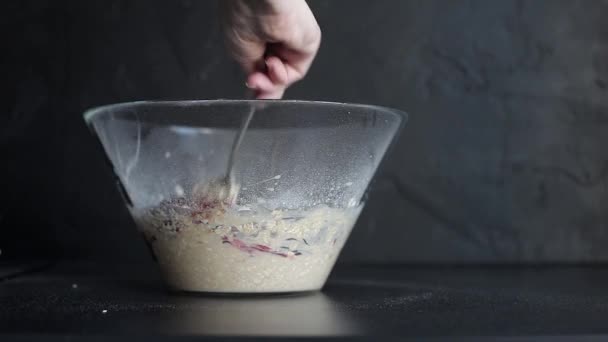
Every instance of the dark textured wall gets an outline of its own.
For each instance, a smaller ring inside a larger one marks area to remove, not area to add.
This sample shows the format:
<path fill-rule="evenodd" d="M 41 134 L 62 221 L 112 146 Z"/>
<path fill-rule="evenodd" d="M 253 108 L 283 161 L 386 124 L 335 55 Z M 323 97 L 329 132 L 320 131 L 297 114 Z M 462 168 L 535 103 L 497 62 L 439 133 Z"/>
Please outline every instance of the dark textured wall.
<path fill-rule="evenodd" d="M 287 98 L 361 102 L 390 106 L 409 111 L 411 119 L 377 179 L 367 207 L 344 252 L 342 261 L 443 262 L 511 262 L 608 261 L 608 82 L 608 1 L 336 1 L 310 1 L 324 33 L 320 54 L 307 79 L 288 91 Z M 0 258 L 43 255 L 66 257 L 145 259 L 147 255 L 111 181 L 110 174 L 81 119 L 81 112 L 90 106 L 137 99 L 182 99 L 239 98 L 243 92 L 243 77 L 224 52 L 218 27 L 216 1 L 11 1 L 1 5 L 3 43 L 2 62 L 3 101 L 0 116 L 0 183 L 3 195 L 0 200 Z"/>

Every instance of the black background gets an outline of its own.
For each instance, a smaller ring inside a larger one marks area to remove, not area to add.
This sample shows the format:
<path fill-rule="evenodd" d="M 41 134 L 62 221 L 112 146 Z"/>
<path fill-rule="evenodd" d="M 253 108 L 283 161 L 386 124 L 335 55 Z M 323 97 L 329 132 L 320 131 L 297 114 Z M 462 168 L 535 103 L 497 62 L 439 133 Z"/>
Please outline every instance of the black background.
<path fill-rule="evenodd" d="M 409 112 L 411 119 L 376 180 L 368 204 L 343 253 L 341 262 L 449 263 L 600 262 L 608 260 L 608 104 L 608 27 L 605 23 L 608 5 L 600 1 L 355 1 L 309 1 L 324 33 L 321 51 L 307 78 L 287 92 L 286 98 L 368 103 L 395 107 Z M 1 72 L 3 85 L 0 115 L 0 260 L 47 257 L 128 261 L 149 260 L 113 183 L 111 174 L 82 120 L 82 111 L 96 105 L 140 99 L 206 99 L 243 97 L 244 77 L 224 51 L 217 20 L 217 1 L 63 1 L 10 1 L 0 4 L 2 44 Z"/>

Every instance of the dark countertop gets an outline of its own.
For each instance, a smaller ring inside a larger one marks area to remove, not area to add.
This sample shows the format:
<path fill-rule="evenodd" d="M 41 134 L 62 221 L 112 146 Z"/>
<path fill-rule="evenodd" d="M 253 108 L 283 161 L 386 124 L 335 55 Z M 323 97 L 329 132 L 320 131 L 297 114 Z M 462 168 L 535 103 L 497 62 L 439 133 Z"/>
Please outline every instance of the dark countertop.
<path fill-rule="evenodd" d="M 472 267 L 346 266 L 338 267 L 323 292 L 309 294 L 248 297 L 215 297 L 168 293 L 162 286 L 156 272 L 147 265 L 131 266 L 104 266 L 93 264 L 60 263 L 43 268 L 40 264 L 28 264 L 21 270 L 13 264 L 0 267 L 0 309 L 0 340 L 35 340 L 41 337 L 60 340 L 66 337 L 76 340 L 94 340 L 109 336 L 126 339 L 141 335 L 164 340 L 203 337 L 221 338 L 227 336 L 283 336 L 320 337 L 360 336 L 364 337 L 397 336 L 419 339 L 453 336 L 465 337 L 474 336 L 530 337 L 567 336 L 588 340 L 608 338 L 608 267 Z"/>

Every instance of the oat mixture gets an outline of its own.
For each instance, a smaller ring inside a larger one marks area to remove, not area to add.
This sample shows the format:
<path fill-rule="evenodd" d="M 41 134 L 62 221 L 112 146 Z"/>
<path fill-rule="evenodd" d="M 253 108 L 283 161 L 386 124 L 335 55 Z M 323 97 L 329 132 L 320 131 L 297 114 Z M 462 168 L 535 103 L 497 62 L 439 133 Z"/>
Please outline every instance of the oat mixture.
<path fill-rule="evenodd" d="M 260 206 L 244 206 L 220 200 L 213 196 L 199 196 L 194 200 L 181 197 L 165 201 L 155 207 L 134 211 L 133 215 L 151 248 L 169 285 L 178 290 L 214 292 L 284 292 L 314 290 L 322 287 L 360 212 L 361 206 L 344 209 L 319 206 L 304 210 L 268 210 Z"/>

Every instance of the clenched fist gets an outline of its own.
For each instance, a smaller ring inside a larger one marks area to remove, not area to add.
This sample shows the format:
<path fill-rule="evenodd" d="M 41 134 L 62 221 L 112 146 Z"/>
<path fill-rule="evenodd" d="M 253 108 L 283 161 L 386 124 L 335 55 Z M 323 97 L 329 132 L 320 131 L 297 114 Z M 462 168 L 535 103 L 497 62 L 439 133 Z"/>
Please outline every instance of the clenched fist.
<path fill-rule="evenodd" d="M 321 39 L 321 32 L 312 12 L 304 0 L 222 0 L 223 28 L 229 52 L 241 66 L 247 75 L 246 85 L 255 92 L 256 98 L 263 99 L 280 99 L 288 86 L 304 77 L 312 64 L 319 47 Z"/>

